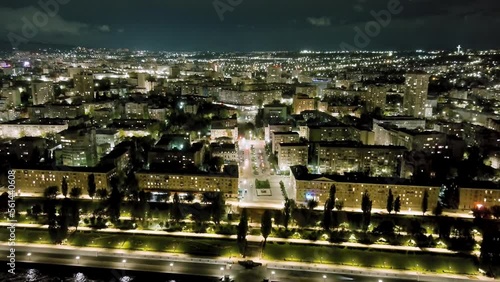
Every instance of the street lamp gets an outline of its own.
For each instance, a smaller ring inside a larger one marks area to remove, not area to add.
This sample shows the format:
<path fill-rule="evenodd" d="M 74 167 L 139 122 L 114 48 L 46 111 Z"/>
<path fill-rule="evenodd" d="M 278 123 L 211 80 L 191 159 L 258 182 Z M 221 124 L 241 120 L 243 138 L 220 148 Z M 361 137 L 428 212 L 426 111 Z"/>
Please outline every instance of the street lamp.
<path fill-rule="evenodd" d="M 76 256 L 75 258 L 77 263 L 78 264 L 79 264 L 80 256 Z"/>
<path fill-rule="evenodd" d="M 173 269 L 174 263 L 170 263 L 170 270 L 173 271 Z"/>
<path fill-rule="evenodd" d="M 275 277 L 275 273 L 276 275 L 275 271 L 272 271 L 271 274 L 271 279 L 274 279 Z"/>
<path fill-rule="evenodd" d="M 220 267 L 222 277 L 224 274 L 224 267 Z"/>
<path fill-rule="evenodd" d="M 30 258 L 32 254 L 31 253 L 27 253 L 28 261 L 30 261 Z"/>
<path fill-rule="evenodd" d="M 122 260 L 123 266 L 124 266 L 127 261 L 128 260 L 124 259 Z"/>
<path fill-rule="evenodd" d="M 323 275 L 323 281 L 326 281 L 327 276 L 325 275 Z"/>

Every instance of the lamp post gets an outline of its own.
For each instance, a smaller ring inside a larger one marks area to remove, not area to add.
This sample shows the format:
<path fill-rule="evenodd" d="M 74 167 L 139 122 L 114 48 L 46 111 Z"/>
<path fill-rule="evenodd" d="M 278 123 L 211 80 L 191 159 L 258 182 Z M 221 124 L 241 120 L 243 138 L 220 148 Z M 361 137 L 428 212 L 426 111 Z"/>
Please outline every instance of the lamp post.
<path fill-rule="evenodd" d="M 275 273 L 276 275 L 275 271 L 272 271 L 271 274 L 271 279 L 274 279 L 275 277 Z"/>
<path fill-rule="evenodd" d="M 28 261 L 31 261 L 31 256 L 32 254 L 31 253 L 27 253 Z"/>
<path fill-rule="evenodd" d="M 79 264 L 80 256 L 76 256 L 75 258 L 77 263 L 78 264 Z"/>
<path fill-rule="evenodd" d="M 123 266 L 125 266 L 125 264 L 127 261 L 128 260 L 124 259 L 122 261 Z"/>
<path fill-rule="evenodd" d="M 170 263 L 170 270 L 173 271 L 173 269 L 174 263 Z"/>
<path fill-rule="evenodd" d="M 327 276 L 325 275 L 323 275 L 323 281 L 325 282 L 327 278 Z"/>

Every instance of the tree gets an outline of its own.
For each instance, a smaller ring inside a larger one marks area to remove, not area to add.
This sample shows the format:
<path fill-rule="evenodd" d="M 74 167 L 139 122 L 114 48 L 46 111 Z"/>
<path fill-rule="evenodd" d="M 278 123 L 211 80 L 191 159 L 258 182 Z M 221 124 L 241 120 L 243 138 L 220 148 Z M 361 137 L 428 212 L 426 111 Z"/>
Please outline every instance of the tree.
<path fill-rule="evenodd" d="M 279 183 L 282 194 L 284 199 L 287 199 L 288 197 L 285 186 L 282 180 Z"/>
<path fill-rule="evenodd" d="M 110 195 L 108 199 L 108 208 L 107 213 L 108 211 L 108 216 L 110 217 L 111 221 L 115 222 L 120 218 L 121 206 L 122 201 L 123 197 L 122 193 L 119 191 L 117 187 L 113 187 Z"/>
<path fill-rule="evenodd" d="M 443 208 L 441 203 L 442 202 L 438 201 L 436 206 L 433 211 L 433 214 L 436 216 L 441 216 L 443 212 Z"/>
<path fill-rule="evenodd" d="M 185 197 L 185 199 L 188 203 L 192 203 L 194 201 L 195 197 L 196 196 L 192 193 L 188 193 Z"/>
<path fill-rule="evenodd" d="M 335 205 L 336 197 L 336 187 L 334 184 L 330 186 L 329 196 L 325 203 L 324 209 L 324 213 L 323 217 L 322 226 L 325 230 L 329 230 L 331 225 L 332 217 L 332 212 Z"/>
<path fill-rule="evenodd" d="M 248 213 L 246 209 L 243 209 L 241 214 L 240 221 L 237 228 L 237 241 L 241 255 L 242 254 L 244 258 L 246 254 L 246 246 L 247 244 L 246 237 L 248 230 Z"/>
<path fill-rule="evenodd" d="M 267 240 L 267 239 L 270 234 L 272 230 L 272 218 L 271 213 L 269 210 L 265 210 L 262 216 L 261 221 L 261 233 L 264 238 L 264 241 L 263 248 L 264 250 Z"/>
<path fill-rule="evenodd" d="M 395 201 L 394 204 L 394 210 L 396 214 L 400 212 L 401 207 L 401 203 L 400 196 L 397 196 Z"/>
<path fill-rule="evenodd" d="M 498 205 L 494 205 L 496 206 L 492 206 L 490 209 L 491 214 L 495 219 L 499 219 L 500 217 L 500 206 Z"/>
<path fill-rule="evenodd" d="M 94 174 L 90 174 L 88 177 L 87 181 L 88 183 L 88 187 L 87 189 L 89 197 L 91 197 L 93 199 L 96 193 L 96 187 L 95 178 Z"/>
<path fill-rule="evenodd" d="M 217 193 L 214 200 L 212 202 L 211 207 L 212 215 L 212 219 L 216 225 L 219 225 L 223 215 L 225 212 L 225 204 L 224 197 L 222 193 Z"/>
<path fill-rule="evenodd" d="M 386 208 L 389 214 L 394 210 L 394 197 L 392 191 L 392 189 L 389 189 L 389 193 L 388 195 Z"/>
<path fill-rule="evenodd" d="M 336 201 L 335 207 L 338 211 L 342 211 L 344 207 L 344 201 L 340 200 L 338 201 Z"/>
<path fill-rule="evenodd" d="M 78 187 L 73 187 L 70 192 L 70 197 L 73 198 L 79 198 L 82 194 L 82 189 Z"/>
<path fill-rule="evenodd" d="M 66 198 L 68 193 L 68 186 L 67 182 L 66 177 L 63 177 L 62 181 L 61 188 L 62 195 Z"/>
<path fill-rule="evenodd" d="M 180 199 L 177 193 L 174 193 L 172 206 L 171 215 L 172 219 L 177 223 L 182 219 L 182 213 L 180 205 Z"/>
<path fill-rule="evenodd" d="M 425 190 L 422 201 L 422 207 L 421 205 L 422 211 L 424 216 L 425 214 L 428 210 L 428 201 L 429 195 L 427 190 Z"/>
<path fill-rule="evenodd" d="M 329 230 L 331 226 L 332 216 L 332 212 L 327 209 L 325 204 L 325 208 L 323 216 L 322 225 L 323 229 L 326 231 L 328 231 Z"/>
<path fill-rule="evenodd" d="M 44 190 L 44 197 L 48 199 L 54 199 L 56 198 L 59 191 L 59 188 L 56 186 L 50 186 Z"/>
<path fill-rule="evenodd" d="M 284 218 L 283 220 L 285 229 L 288 230 L 288 226 L 290 222 L 291 217 L 294 207 L 295 209 L 295 204 L 294 200 L 286 198 L 288 199 L 285 200 L 284 209 Z"/>
<path fill-rule="evenodd" d="M 363 229 L 365 232 L 367 231 L 370 224 L 371 218 L 372 205 L 373 201 L 370 198 L 369 194 L 367 190 L 365 190 L 365 192 L 363 194 L 362 201 L 363 221 Z"/>
<path fill-rule="evenodd" d="M 309 211 L 313 211 L 318 205 L 319 204 L 318 201 L 317 201 L 313 199 L 312 199 L 308 201 L 307 202 L 307 209 L 308 207 Z"/>
<path fill-rule="evenodd" d="M 99 188 L 96 192 L 97 198 L 100 198 L 98 199 L 103 200 L 107 198 L 108 196 L 108 190 L 104 188 L 100 189 Z"/>
<path fill-rule="evenodd" d="M 32 206 L 31 211 L 32 215 L 36 218 L 38 218 L 39 214 L 42 213 L 42 206 L 41 208 L 40 204 L 36 204 Z"/>
<path fill-rule="evenodd" d="M 333 184 L 332 184 L 329 191 L 329 196 L 326 203 L 326 208 L 330 211 L 332 211 L 335 205 L 336 197 L 336 186 Z"/>

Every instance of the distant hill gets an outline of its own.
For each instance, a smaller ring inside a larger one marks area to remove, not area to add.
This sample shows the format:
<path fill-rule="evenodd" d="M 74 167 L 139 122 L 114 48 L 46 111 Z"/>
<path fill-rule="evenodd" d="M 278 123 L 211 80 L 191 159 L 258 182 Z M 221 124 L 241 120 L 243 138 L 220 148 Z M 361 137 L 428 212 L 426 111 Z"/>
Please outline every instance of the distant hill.
<path fill-rule="evenodd" d="M 25 51 L 36 51 L 42 49 L 48 49 L 69 50 L 75 48 L 76 46 L 64 44 L 58 44 L 39 42 L 33 41 L 31 41 L 25 44 L 21 44 L 18 49 L 18 50 Z M 8 40 L 0 40 L 0 51 L 12 51 L 13 48 Z"/>

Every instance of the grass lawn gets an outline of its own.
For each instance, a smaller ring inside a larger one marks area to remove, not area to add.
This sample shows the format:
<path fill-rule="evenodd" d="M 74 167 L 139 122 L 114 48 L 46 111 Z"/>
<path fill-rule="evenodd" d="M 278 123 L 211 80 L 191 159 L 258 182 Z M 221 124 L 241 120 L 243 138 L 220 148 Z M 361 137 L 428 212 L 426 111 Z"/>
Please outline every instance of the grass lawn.
<path fill-rule="evenodd" d="M 264 253 L 264 258 L 272 260 L 302 261 L 304 262 L 325 263 L 380 268 L 389 268 L 407 270 L 417 270 L 423 272 L 473 274 L 477 273 L 478 269 L 472 257 L 457 255 L 436 255 L 428 253 L 398 252 L 391 252 L 376 250 L 365 249 L 365 250 L 334 247 L 310 246 L 268 243 Z"/>
<path fill-rule="evenodd" d="M 239 251 L 236 242 L 231 240 L 192 239 L 164 236 L 130 235 L 83 232 L 77 231 L 68 238 L 68 245 L 83 247 L 95 247 L 119 249 L 149 251 L 176 253 L 183 253 L 201 256 L 221 256 L 228 257 L 238 255 Z M 47 230 L 18 230 L 16 241 L 21 243 L 29 243 L 50 244 L 51 241 Z M 0 234 L 4 239 L 9 235 L 7 229 L 1 229 Z"/>

